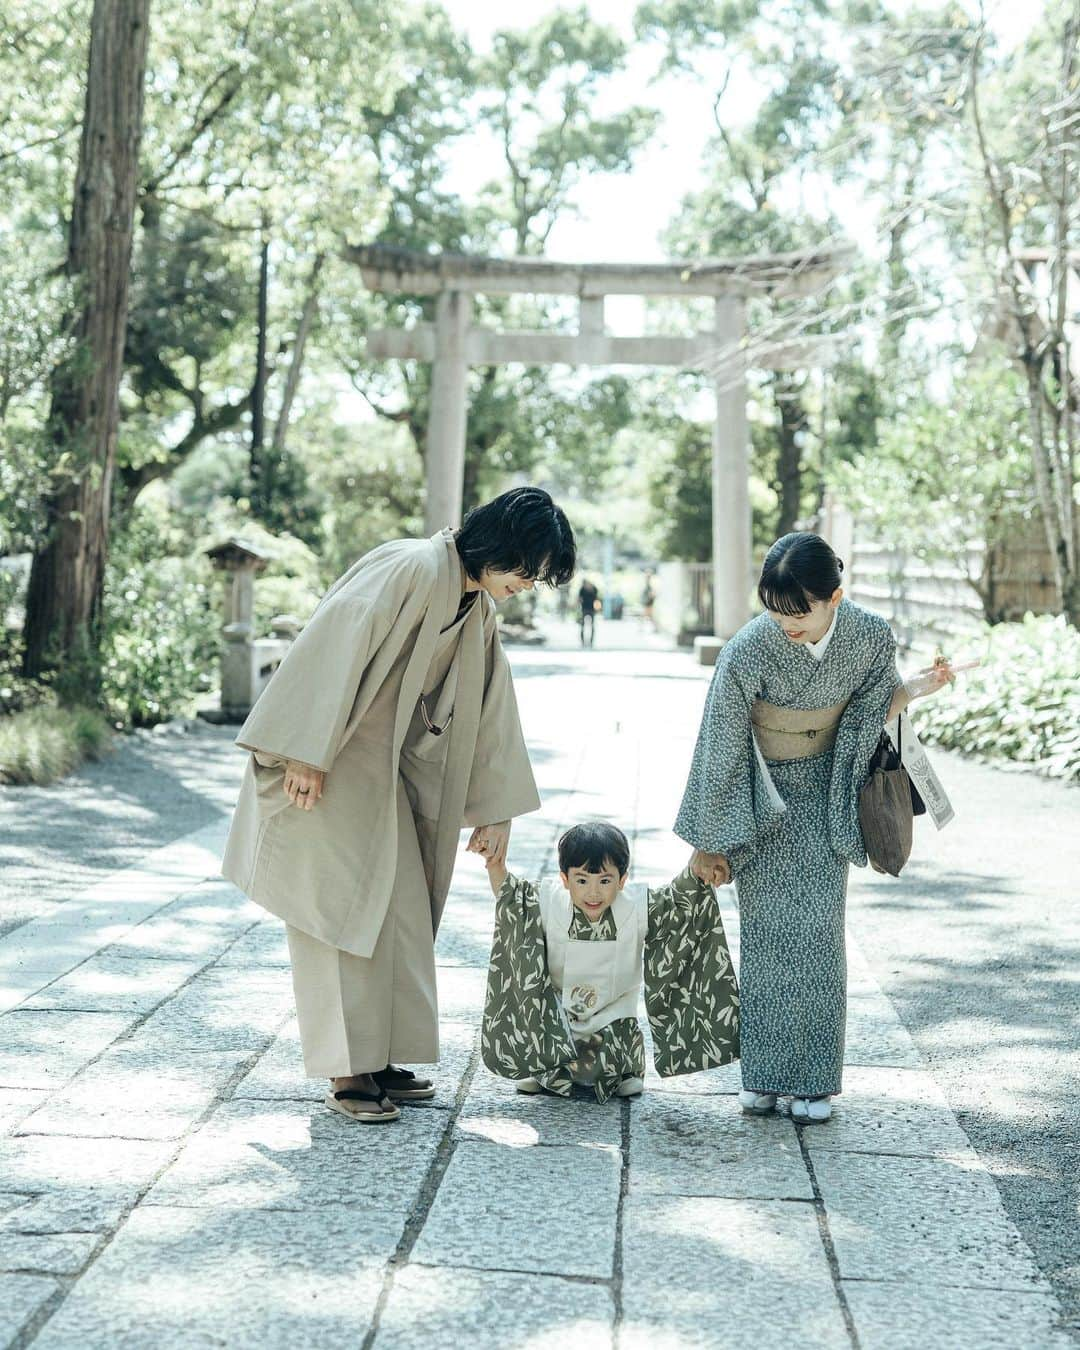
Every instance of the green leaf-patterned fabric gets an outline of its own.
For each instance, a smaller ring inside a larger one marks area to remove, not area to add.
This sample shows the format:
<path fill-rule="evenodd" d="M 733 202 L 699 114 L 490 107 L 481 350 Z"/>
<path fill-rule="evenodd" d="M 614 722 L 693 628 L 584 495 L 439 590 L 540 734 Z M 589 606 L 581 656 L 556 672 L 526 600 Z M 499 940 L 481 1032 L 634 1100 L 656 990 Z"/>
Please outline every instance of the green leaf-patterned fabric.
<path fill-rule="evenodd" d="M 568 1097 L 575 1079 L 589 1078 L 599 1102 L 610 1097 L 624 1077 L 644 1075 L 645 1061 L 643 1033 L 636 1018 L 619 1018 L 592 1034 L 575 1041 L 549 973 L 537 885 L 509 874 L 498 895 L 482 1031 L 482 1058 L 492 1072 L 511 1079 L 534 1078 L 549 1090 Z M 671 884 L 648 892 L 649 918 L 644 957 L 645 1000 L 655 1044 L 654 1058 L 658 1073 L 666 1077 L 724 1064 L 738 1057 L 738 989 L 714 892 L 685 870 Z M 616 924 L 610 910 L 594 925 L 575 908 L 569 930 L 573 939 L 614 941 Z"/>

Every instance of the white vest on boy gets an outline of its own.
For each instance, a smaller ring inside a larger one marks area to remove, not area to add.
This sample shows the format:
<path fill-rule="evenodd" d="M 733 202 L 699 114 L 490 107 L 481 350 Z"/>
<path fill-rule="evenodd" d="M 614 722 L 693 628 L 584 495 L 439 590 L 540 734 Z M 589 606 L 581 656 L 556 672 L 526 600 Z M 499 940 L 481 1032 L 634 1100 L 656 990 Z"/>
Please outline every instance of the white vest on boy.
<path fill-rule="evenodd" d="M 574 909 L 569 893 L 558 878 L 541 882 L 539 900 L 540 917 L 545 936 L 549 975 L 566 1014 L 571 1034 L 582 1038 L 622 1017 L 637 1017 L 645 939 L 648 925 L 648 895 L 645 886 L 625 887 L 610 907 L 618 934 L 613 942 L 571 938 L 568 933 Z"/>

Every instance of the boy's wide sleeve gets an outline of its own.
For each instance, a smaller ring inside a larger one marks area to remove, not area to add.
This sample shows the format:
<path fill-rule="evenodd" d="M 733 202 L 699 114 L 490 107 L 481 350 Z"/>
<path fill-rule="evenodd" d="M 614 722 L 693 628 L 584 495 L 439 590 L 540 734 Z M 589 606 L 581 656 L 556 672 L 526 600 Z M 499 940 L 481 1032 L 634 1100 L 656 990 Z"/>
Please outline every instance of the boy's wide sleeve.
<path fill-rule="evenodd" d="M 518 816 L 539 809 L 540 801 L 522 731 L 510 668 L 498 634 L 493 605 L 481 598 L 486 607 L 484 618 L 485 646 L 485 678 L 480 720 L 465 804 L 464 824 L 468 826 L 486 825 Z"/>
<path fill-rule="evenodd" d="M 722 650 L 706 699 L 692 763 L 674 832 L 694 848 L 727 856 L 733 875 L 738 875 L 750 861 L 761 837 L 775 828 L 783 812 L 773 803 L 754 754 L 751 714 L 753 694 L 740 667 L 739 655 L 745 640 L 740 633 Z"/>
<path fill-rule="evenodd" d="M 657 1072 L 664 1078 L 730 1063 L 739 1057 L 739 993 L 715 892 L 686 869 L 669 885 L 649 890 L 649 916 L 644 955 L 645 1002 L 654 1043 L 654 1061 Z"/>
<path fill-rule="evenodd" d="M 550 978 L 537 889 L 533 883 L 508 874 L 496 902 L 495 923 L 482 1026 L 481 1049 L 484 1064 L 495 1074 L 515 1080 L 553 1074 L 575 1059 L 576 1049 Z"/>

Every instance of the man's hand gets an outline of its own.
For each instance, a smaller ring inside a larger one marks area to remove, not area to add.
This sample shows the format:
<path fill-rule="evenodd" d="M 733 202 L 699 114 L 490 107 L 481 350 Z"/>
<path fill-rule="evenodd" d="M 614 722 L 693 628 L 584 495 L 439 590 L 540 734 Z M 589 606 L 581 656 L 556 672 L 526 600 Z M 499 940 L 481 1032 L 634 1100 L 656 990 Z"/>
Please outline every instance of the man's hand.
<path fill-rule="evenodd" d="M 720 853 L 710 853 L 695 849 L 689 863 L 689 870 L 706 885 L 719 886 L 728 884 L 731 880 L 730 866 L 727 857 Z"/>
<path fill-rule="evenodd" d="M 494 861 L 505 865 L 511 829 L 511 821 L 505 821 L 476 827 L 473 831 L 466 850 L 476 852 L 485 858 L 489 865 Z"/>
<path fill-rule="evenodd" d="M 325 772 L 289 759 L 286 763 L 283 784 L 283 789 L 293 805 L 309 811 L 313 809 L 316 802 L 321 799 L 326 777 Z"/>

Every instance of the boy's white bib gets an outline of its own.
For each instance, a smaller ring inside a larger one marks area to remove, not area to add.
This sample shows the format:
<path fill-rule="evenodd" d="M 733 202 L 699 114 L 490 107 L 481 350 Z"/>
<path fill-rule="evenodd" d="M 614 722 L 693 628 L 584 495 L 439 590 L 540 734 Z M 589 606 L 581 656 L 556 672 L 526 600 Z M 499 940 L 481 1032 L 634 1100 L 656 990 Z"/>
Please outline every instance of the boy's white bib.
<path fill-rule="evenodd" d="M 545 935 L 549 974 L 575 1037 L 584 1037 L 618 1019 L 637 1016 L 648 915 L 648 901 L 646 888 L 625 888 L 610 906 L 617 933 L 613 942 L 571 938 L 568 933 L 574 908 L 568 892 L 557 878 L 540 883 L 540 916 Z"/>

